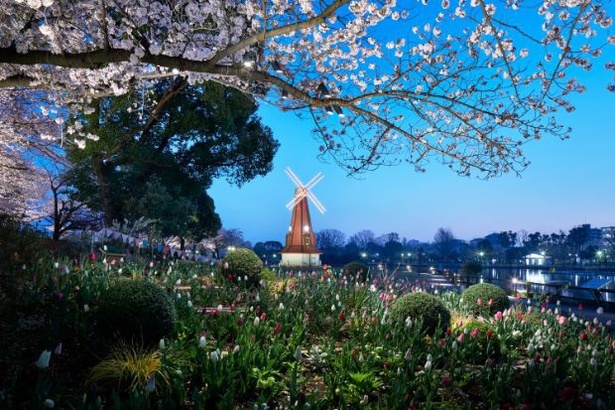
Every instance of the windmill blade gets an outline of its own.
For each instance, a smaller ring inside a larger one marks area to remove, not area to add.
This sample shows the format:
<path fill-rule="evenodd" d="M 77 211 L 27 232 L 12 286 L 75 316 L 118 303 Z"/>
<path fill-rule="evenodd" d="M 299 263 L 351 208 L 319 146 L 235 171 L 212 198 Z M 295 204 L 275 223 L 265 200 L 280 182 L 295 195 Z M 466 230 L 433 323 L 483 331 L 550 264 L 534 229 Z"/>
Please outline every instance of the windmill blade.
<path fill-rule="evenodd" d="M 320 172 L 312 178 L 305 186 L 305 188 L 309 190 L 315 186 L 318 182 L 324 178 L 324 174 L 321 172 Z"/>
<path fill-rule="evenodd" d="M 304 186 L 302 183 L 296 175 L 290 168 L 291 167 L 287 167 L 285 170 L 285 171 L 289 177 L 298 187 L 302 187 Z"/>
<path fill-rule="evenodd" d="M 293 198 L 293 199 L 289 201 L 286 205 L 286 207 L 290 210 L 292 210 L 295 205 L 302 199 L 307 196 L 306 191 L 302 190 L 296 194 Z"/>
<path fill-rule="evenodd" d="M 323 214 L 324 214 L 326 210 L 324 206 L 320 202 L 311 191 L 307 191 L 307 195 L 318 210 Z"/>

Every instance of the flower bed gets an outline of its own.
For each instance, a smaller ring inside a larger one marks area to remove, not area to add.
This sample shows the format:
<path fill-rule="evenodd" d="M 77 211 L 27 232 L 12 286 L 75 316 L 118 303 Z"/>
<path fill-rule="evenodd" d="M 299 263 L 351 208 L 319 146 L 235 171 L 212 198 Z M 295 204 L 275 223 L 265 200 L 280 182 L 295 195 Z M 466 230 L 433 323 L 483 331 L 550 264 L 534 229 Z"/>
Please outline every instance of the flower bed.
<path fill-rule="evenodd" d="M 606 326 L 598 320 L 587 322 L 559 309 L 517 305 L 488 317 L 474 317 L 456 293 L 436 294 L 451 312 L 451 321 L 430 337 L 424 330 L 420 317 L 393 321 L 390 313 L 396 300 L 408 292 L 431 291 L 428 284 L 383 278 L 366 284 L 330 271 L 278 272 L 275 280 L 263 283 L 256 289 L 200 263 L 170 264 L 147 267 L 125 263 L 120 266 L 88 261 L 80 264 L 41 262 L 2 278 L 0 293 L 0 331 L 0 408 L 114 408 L 327 409 L 375 408 L 388 409 L 427 408 L 613 408 L 615 401 L 615 343 Z M 153 349 L 123 342 L 114 345 L 97 337 L 96 320 L 98 301 L 109 286 L 119 280 L 133 280 L 145 272 L 149 280 L 164 288 L 176 307 L 177 321 L 174 331 Z"/>

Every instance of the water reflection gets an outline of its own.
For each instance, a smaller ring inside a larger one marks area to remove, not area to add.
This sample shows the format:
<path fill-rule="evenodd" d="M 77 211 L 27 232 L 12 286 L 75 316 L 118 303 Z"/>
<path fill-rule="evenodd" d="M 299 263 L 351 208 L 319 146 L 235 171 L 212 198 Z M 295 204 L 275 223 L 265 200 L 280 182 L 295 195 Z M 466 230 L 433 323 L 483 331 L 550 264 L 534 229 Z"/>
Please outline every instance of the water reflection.
<path fill-rule="evenodd" d="M 600 286 L 600 295 L 605 302 L 615 302 L 615 293 L 609 291 L 615 291 L 615 273 L 576 272 L 533 269 L 493 268 L 484 268 L 481 274 L 483 281 L 496 284 L 501 287 L 512 291 L 528 282 L 531 283 L 537 292 L 552 292 L 566 285 L 574 287 L 591 287 Z M 582 299 L 594 297 L 589 291 L 582 291 L 570 292 L 569 290 L 565 296 L 572 297 L 578 297 Z"/>

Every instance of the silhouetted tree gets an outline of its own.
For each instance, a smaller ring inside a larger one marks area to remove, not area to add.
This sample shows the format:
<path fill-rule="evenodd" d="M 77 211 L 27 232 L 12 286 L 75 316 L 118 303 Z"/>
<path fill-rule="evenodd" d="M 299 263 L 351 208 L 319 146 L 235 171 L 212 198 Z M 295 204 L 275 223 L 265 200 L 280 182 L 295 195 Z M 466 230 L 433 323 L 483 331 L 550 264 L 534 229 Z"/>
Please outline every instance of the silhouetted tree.
<path fill-rule="evenodd" d="M 440 258 L 444 261 L 449 261 L 452 257 L 454 253 L 455 249 L 455 245 L 456 239 L 451 229 L 440 227 L 434 236 L 434 246 L 435 250 Z"/>

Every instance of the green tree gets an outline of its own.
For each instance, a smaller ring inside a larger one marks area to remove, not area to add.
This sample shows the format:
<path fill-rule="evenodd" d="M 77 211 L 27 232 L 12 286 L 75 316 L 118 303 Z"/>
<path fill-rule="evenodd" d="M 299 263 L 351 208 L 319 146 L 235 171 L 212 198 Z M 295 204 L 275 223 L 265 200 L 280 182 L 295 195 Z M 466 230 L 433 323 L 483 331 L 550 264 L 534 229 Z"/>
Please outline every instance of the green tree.
<path fill-rule="evenodd" d="M 567 240 L 571 247 L 575 253 L 580 254 L 585 247 L 589 239 L 590 231 L 590 224 L 585 224 L 572 228 L 567 235 Z"/>
<path fill-rule="evenodd" d="M 263 125 L 256 113 L 257 105 L 239 91 L 210 82 L 197 86 L 189 85 L 184 79 L 157 81 L 151 87 L 120 97 L 107 97 L 95 101 L 90 111 L 85 112 L 73 119 L 68 131 L 77 130 L 91 139 L 85 149 L 70 148 L 68 155 L 73 165 L 69 180 L 77 190 L 77 198 L 94 209 L 102 211 L 107 225 L 115 220 L 136 219 L 143 216 L 157 221 L 161 236 L 176 235 L 196 240 L 215 235 L 221 224 L 212 199 L 205 193 L 215 178 L 224 178 L 239 186 L 257 176 L 267 174 L 272 168 L 272 161 L 279 145 L 269 128 Z"/>

